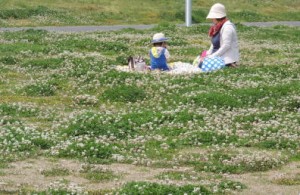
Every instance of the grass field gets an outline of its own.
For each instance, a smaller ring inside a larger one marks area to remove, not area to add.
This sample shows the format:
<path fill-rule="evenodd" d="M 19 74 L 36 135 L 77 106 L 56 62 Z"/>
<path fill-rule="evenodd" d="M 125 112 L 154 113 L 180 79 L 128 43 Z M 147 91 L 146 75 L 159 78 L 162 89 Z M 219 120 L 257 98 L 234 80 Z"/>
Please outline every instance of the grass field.
<path fill-rule="evenodd" d="M 164 22 L 180 23 L 184 23 L 184 14 L 185 0 L 166 0 L 162 1 L 156 0 L 149 1 L 133 0 L 70 0 L 63 1 L 59 0 L 46 1 L 42 0 L 35 0 L 28 2 L 20 0 L 2 0 L 0 3 L 0 26 L 45 26 L 54 25 L 58 26 L 67 25 L 90 25 L 135 24 L 156 24 Z M 296 0 L 274 0 L 270 1 L 248 0 L 241 0 L 239 3 L 229 0 L 222 1 L 228 9 L 228 14 L 232 21 L 236 22 L 269 21 L 300 21 L 300 3 Z M 193 14 L 192 12 L 193 23 L 207 22 L 205 19 L 211 5 L 217 1 L 192 0 L 193 8 Z"/>
<path fill-rule="evenodd" d="M 96 0 L 58 0 L 48 1 L 36 0 L 28 2 L 17 0 L 1 0 L 0 5 L 0 26 L 98 25 L 117 24 L 159 24 L 148 30 L 125 29 L 120 31 L 83 33 L 57 33 L 40 30 L 31 30 L 12 32 L 0 32 L 0 194 L 184 194 L 300 194 L 300 70 L 299 27 L 276 26 L 268 28 L 247 27 L 238 23 L 246 21 L 289 21 L 300 20 L 300 3 L 295 0 L 275 0 L 271 1 L 245 0 L 237 2 L 224 0 L 230 17 L 237 25 L 241 56 L 241 61 L 238 68 L 226 68 L 215 72 L 190 75 L 174 75 L 153 72 L 149 73 L 120 72 L 115 69 L 116 65 L 125 64 L 128 55 L 142 55 L 149 61 L 148 54 L 150 40 L 155 32 L 163 32 L 170 38 L 169 49 L 172 61 L 192 62 L 195 57 L 210 45 L 207 35 L 209 26 L 197 25 L 187 28 L 175 25 L 184 22 L 184 1 Z M 205 18 L 210 7 L 215 1 L 193 1 L 193 23 L 207 22 Z"/>
<path fill-rule="evenodd" d="M 146 56 L 152 35 L 156 32 L 163 32 L 171 39 L 169 48 L 173 61 L 191 62 L 200 51 L 209 47 L 207 36 L 208 26 L 179 27 L 165 22 L 149 30 L 138 30 L 128 29 L 112 32 L 76 33 L 54 33 L 38 30 L 0 33 L 0 153 L 0 194 L 11 193 L 57 194 L 76 193 L 103 194 L 107 193 L 134 194 L 147 193 L 162 194 L 220 194 L 264 192 L 268 194 L 284 193 L 299 194 L 300 154 L 300 81 L 299 28 L 277 26 L 270 28 L 259 28 L 237 25 L 240 43 L 241 62 L 238 68 L 234 69 L 227 68 L 213 73 L 190 75 L 175 75 L 151 73 L 145 74 L 119 72 L 114 69 L 115 64 L 126 64 L 126 57 L 132 54 Z M 289 166 L 293 166 L 292 171 L 287 170 Z"/>

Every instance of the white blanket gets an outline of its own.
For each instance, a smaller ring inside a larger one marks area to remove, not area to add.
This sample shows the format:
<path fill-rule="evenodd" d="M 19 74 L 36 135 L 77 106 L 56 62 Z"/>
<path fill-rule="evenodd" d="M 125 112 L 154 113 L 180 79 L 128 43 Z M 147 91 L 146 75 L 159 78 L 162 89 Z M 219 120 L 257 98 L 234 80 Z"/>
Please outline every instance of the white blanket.
<path fill-rule="evenodd" d="M 170 71 L 167 72 L 170 74 L 189 74 L 200 73 L 202 72 L 201 69 L 189 63 L 179 62 L 175 62 L 171 64 L 170 64 L 172 68 Z"/>
<path fill-rule="evenodd" d="M 161 71 L 161 72 L 169 74 L 192 74 L 201 73 L 202 71 L 201 69 L 189 63 L 180 62 L 180 61 L 178 62 L 171 63 L 169 64 L 170 68 L 170 71 Z M 134 70 L 130 70 L 128 66 L 116 66 L 116 68 L 118 71 L 129 72 L 133 72 L 133 71 Z M 134 71 L 134 72 L 139 73 L 144 73 L 149 71 Z"/>

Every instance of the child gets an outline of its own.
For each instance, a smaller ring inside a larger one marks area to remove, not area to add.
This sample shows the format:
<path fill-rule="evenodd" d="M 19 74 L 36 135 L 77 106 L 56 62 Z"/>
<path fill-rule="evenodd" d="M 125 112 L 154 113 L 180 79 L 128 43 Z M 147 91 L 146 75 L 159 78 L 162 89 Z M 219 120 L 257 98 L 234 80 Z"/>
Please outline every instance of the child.
<path fill-rule="evenodd" d="M 153 37 L 152 42 L 153 46 L 150 50 L 149 55 L 150 53 L 150 58 L 151 70 L 156 70 L 156 69 L 165 71 L 170 70 L 167 64 L 167 62 L 170 57 L 169 51 L 167 49 L 167 45 L 166 41 L 168 40 L 163 33 L 156 33 Z"/>

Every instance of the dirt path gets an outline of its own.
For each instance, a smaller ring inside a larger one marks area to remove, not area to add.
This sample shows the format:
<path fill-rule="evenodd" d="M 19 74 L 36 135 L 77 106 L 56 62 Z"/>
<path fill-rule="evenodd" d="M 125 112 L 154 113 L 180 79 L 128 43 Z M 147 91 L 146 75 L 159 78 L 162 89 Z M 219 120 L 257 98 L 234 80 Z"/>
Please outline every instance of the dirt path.
<path fill-rule="evenodd" d="M 29 159 L 24 161 L 14 162 L 10 164 L 8 168 L 2 170 L 2 174 L 0 174 L 0 191 L 12 192 L 17 191 L 21 188 L 29 188 L 42 191 L 54 185 L 59 185 L 58 183 L 63 180 L 68 181 L 68 183 L 74 187 L 82 187 L 83 189 L 96 190 L 112 189 L 117 188 L 127 182 L 134 181 L 151 181 L 153 182 L 158 181 L 155 176 L 165 171 L 169 171 L 173 169 L 169 169 L 143 167 L 127 164 L 95 165 L 95 168 L 100 168 L 106 170 L 112 170 L 117 175 L 121 176 L 120 179 L 113 179 L 112 181 L 104 182 L 92 182 L 89 180 L 84 178 L 80 172 L 83 164 L 81 162 L 73 160 L 54 160 L 42 158 L 38 159 Z M 66 176 L 46 176 L 42 174 L 42 171 L 54 169 L 52 168 L 69 169 L 70 174 Z M 179 168 L 175 171 L 186 171 L 190 168 Z"/>
<path fill-rule="evenodd" d="M 83 177 L 80 171 L 83 164 L 81 162 L 73 160 L 57 160 L 42 158 L 37 159 L 29 159 L 24 161 L 14 162 L 10 164 L 8 168 L 1 169 L 0 180 L 0 191 L 9 193 L 10 192 L 16 192 L 23 188 L 27 189 L 44 190 L 54 186 L 67 185 L 67 188 L 76 189 L 102 190 L 107 189 L 115 189 L 127 182 L 134 181 L 140 181 L 161 182 L 155 176 L 166 171 L 191 171 L 191 169 L 186 167 L 181 167 L 174 169 L 155 168 L 143 167 L 127 164 L 95 165 L 99 168 L 112 170 L 116 174 L 121 176 L 120 178 L 105 182 L 93 182 Z M 268 194 L 293 195 L 300 195 L 300 185 L 293 185 L 289 186 L 283 185 L 279 185 L 275 183 L 276 179 L 283 178 L 290 178 L 300 173 L 300 162 L 299 162 L 286 165 L 279 170 L 274 170 L 265 172 L 241 174 L 242 175 L 225 175 L 226 178 L 235 181 L 239 181 L 246 185 L 248 188 L 237 194 L 253 195 L 251 194 L 262 195 Z M 54 169 L 52 168 L 61 168 L 69 170 L 70 174 L 66 176 L 53 176 L 49 177 L 42 174 L 42 171 Z M 183 181 L 176 181 L 179 183 L 183 184 Z"/>
<path fill-rule="evenodd" d="M 279 185 L 275 182 L 282 178 L 289 179 L 294 178 L 297 174 L 300 175 L 300 163 L 298 162 L 296 163 L 291 163 L 285 166 L 278 170 L 273 170 L 265 172 L 250 173 L 238 175 L 228 175 L 227 178 L 231 180 L 239 181 L 247 186 L 247 189 L 243 190 L 242 193 L 244 195 L 254 195 L 252 194 L 259 195 L 300 195 L 300 185 Z"/>

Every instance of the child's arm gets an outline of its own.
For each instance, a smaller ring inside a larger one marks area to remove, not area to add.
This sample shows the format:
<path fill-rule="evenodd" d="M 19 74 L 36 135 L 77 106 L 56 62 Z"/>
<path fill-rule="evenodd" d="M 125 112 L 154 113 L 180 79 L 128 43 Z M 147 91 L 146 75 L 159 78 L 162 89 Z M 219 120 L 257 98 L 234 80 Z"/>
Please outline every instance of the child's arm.
<path fill-rule="evenodd" d="M 166 48 L 165 50 L 165 55 L 167 62 L 168 62 L 170 58 L 170 54 L 168 50 Z"/>

